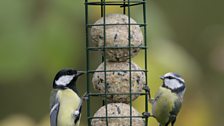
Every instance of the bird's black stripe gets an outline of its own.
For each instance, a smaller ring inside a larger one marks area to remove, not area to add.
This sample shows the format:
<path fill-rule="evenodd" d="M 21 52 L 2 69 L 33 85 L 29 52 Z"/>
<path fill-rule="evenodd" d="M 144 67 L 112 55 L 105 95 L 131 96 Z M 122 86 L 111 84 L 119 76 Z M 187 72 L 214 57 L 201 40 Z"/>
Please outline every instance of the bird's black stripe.
<path fill-rule="evenodd" d="M 171 92 L 178 93 L 184 91 L 185 87 L 185 85 L 182 86 L 178 88 L 172 89 L 167 86 L 164 84 L 161 86 L 163 87 L 171 90 Z"/>

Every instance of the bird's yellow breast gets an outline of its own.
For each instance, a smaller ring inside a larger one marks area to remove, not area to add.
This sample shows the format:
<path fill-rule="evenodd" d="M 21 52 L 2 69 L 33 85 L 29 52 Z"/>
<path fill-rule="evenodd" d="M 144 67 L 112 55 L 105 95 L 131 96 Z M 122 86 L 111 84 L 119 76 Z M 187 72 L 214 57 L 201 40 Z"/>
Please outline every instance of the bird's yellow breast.
<path fill-rule="evenodd" d="M 78 108 L 81 101 L 81 99 L 79 97 L 73 90 L 69 89 L 64 89 L 66 90 L 62 90 L 58 91 L 57 96 L 59 100 L 60 103 L 60 107 L 58 115 L 58 123 L 57 121 L 58 126 L 74 126 L 74 115 L 73 115 L 77 108 Z"/>
<path fill-rule="evenodd" d="M 169 119 L 170 113 L 172 110 L 174 106 L 175 101 L 178 100 L 178 96 L 170 91 L 171 90 L 162 87 L 161 86 L 159 90 L 156 94 L 155 99 L 157 101 L 153 103 L 153 108 L 152 112 L 153 114 L 160 123 L 163 124 L 167 123 Z"/>

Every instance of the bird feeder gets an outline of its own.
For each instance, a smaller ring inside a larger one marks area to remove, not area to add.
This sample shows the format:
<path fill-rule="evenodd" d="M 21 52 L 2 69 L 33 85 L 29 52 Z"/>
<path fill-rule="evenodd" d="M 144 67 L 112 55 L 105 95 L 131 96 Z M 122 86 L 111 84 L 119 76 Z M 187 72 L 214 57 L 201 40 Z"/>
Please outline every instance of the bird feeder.
<path fill-rule="evenodd" d="M 116 126 L 120 125 L 137 126 L 148 126 L 148 116 L 143 113 L 148 113 L 148 97 L 149 91 L 147 87 L 147 46 L 147 38 L 146 34 L 147 30 L 146 23 L 146 0 L 85 0 L 85 14 L 86 36 L 86 65 L 87 77 L 86 81 L 87 91 L 87 112 L 88 126 Z M 132 106 L 134 100 L 139 97 L 144 97 L 144 112 L 139 112 Z M 135 7 L 141 8 L 142 22 L 137 22 L 132 16 L 131 9 Z M 144 62 L 144 68 L 140 68 L 137 64 L 132 61 L 132 58 L 136 57 L 140 51 L 145 55 L 141 62 Z M 102 98 L 102 106 L 94 113 L 91 111 L 94 104 L 93 97 L 98 97 Z M 100 9 L 99 16 L 94 23 L 90 23 L 90 17 L 96 16 L 98 14 L 91 14 L 93 6 Z M 95 56 L 93 52 L 98 52 L 100 59 L 95 59 L 95 61 L 99 61 L 98 67 L 94 68 L 91 67 L 93 61 L 91 58 Z M 107 11 L 110 6 L 119 8 L 122 13 L 108 13 Z"/>

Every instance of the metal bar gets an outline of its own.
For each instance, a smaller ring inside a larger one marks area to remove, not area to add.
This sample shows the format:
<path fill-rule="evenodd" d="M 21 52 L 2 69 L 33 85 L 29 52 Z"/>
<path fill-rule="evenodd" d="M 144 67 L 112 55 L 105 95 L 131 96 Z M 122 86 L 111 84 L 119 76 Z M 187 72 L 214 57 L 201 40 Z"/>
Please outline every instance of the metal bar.
<path fill-rule="evenodd" d="M 145 53 L 144 51 L 145 55 L 145 67 L 146 73 L 145 71 L 146 81 L 146 86 L 148 83 L 147 74 L 148 76 L 147 69 L 148 71 L 147 62 L 148 59 L 147 54 L 147 49 L 146 47 L 145 49 Z M 146 15 L 147 17 L 146 12 L 146 1 L 144 0 L 145 2 L 143 5 L 143 16 L 144 24 L 148 24 L 147 23 L 146 20 L 147 22 Z M 144 28 L 144 45 L 147 47 L 147 25 L 145 25 Z M 145 95 L 145 112 L 148 112 L 148 95 Z M 148 117 L 145 117 L 145 126 L 148 126 Z"/>
<path fill-rule="evenodd" d="M 104 66 L 104 77 L 105 83 L 104 81 L 105 93 L 104 91 L 105 95 L 105 101 L 104 99 L 106 117 L 106 126 L 108 126 L 108 117 L 107 119 L 108 115 L 108 108 L 107 103 L 108 105 L 107 100 L 107 87 L 108 89 L 107 85 L 106 70 L 107 70 L 106 65 L 106 49 L 105 51 L 106 43 L 106 16 L 105 18 L 106 14 L 106 4 L 105 0 L 101 0 L 101 5 L 103 1 L 103 24 L 104 38 L 103 54 Z"/>
<path fill-rule="evenodd" d="M 104 50 L 104 48 L 102 47 L 91 47 L 87 48 L 88 50 L 93 51 L 97 51 L 102 50 L 100 51 Z M 129 47 L 105 47 L 105 49 L 124 49 L 128 49 Z M 137 48 L 141 49 L 145 49 L 148 47 L 141 47 L 131 46 L 131 48 L 134 48 L 132 49 Z"/>
<path fill-rule="evenodd" d="M 129 1 L 129 5 L 127 0 L 122 0 L 124 1 L 109 1 L 105 2 L 105 4 L 102 2 L 88 2 L 85 4 L 92 5 L 104 5 L 119 6 L 132 6 L 137 5 L 144 4 L 144 1 Z"/>
<path fill-rule="evenodd" d="M 105 96 L 105 93 L 89 93 L 89 96 Z M 130 93 L 107 93 L 107 95 L 130 95 Z M 132 95 L 145 95 L 148 93 L 146 93 L 132 92 Z"/>
<path fill-rule="evenodd" d="M 130 118 L 130 116 L 108 116 L 106 117 L 91 117 L 88 119 L 98 119 L 111 118 Z M 132 118 L 143 118 L 145 116 L 132 116 Z"/>
<path fill-rule="evenodd" d="M 134 6 L 144 4 L 144 2 L 140 2 L 138 3 L 134 3 L 129 5 L 125 4 L 121 5 L 120 7 L 121 7 Z"/>
<path fill-rule="evenodd" d="M 110 0 L 106 1 L 105 2 L 105 6 L 107 2 L 108 3 L 123 3 L 124 2 L 128 4 L 128 0 L 122 0 L 124 1 L 118 0 L 113 0 L 109 1 Z M 133 0 L 129 1 L 131 3 L 129 4 L 141 2 L 145 2 L 145 0 Z M 86 2 L 89 3 L 96 3 L 103 4 L 103 3 L 96 1 L 92 1 L 90 2 Z"/>
<path fill-rule="evenodd" d="M 127 5 L 128 9 L 128 40 L 129 54 L 129 91 L 130 97 L 129 95 L 130 99 L 129 98 L 130 102 L 130 126 L 132 126 L 132 82 L 131 80 L 132 76 L 131 71 L 132 73 L 131 62 L 131 27 L 130 22 L 131 24 L 130 19 L 131 14 L 129 13 L 131 13 L 130 8 L 130 0 L 128 0 L 128 7 Z"/>
<path fill-rule="evenodd" d="M 101 5 L 101 19 L 104 15 L 104 10 L 103 12 L 104 8 L 103 4 L 101 4 Z M 105 101 L 103 99 L 102 103 L 103 107 L 105 105 Z M 101 61 L 104 62 L 104 56 L 102 56 Z M 104 48 L 102 46 L 101 50 L 102 52 L 105 48 L 105 45 Z M 103 3 L 103 0 L 101 0 L 101 3 Z M 101 26 L 104 26 L 104 24 L 101 24 Z M 94 50 L 95 51 L 100 51 L 98 50 Z M 90 28 L 91 28 L 91 27 L 90 26 Z M 88 49 L 89 49 L 89 48 L 88 47 Z M 91 50 L 91 49 L 90 48 L 90 50 Z M 93 51 L 93 50 L 92 50 L 92 51 Z"/>
<path fill-rule="evenodd" d="M 110 72 L 129 72 L 129 70 L 107 70 L 108 74 Z M 88 70 L 88 73 L 103 72 L 106 72 L 103 70 Z M 145 70 L 132 70 L 132 72 L 148 72 Z"/>
<path fill-rule="evenodd" d="M 103 28 L 103 24 L 87 24 L 87 26 L 91 28 L 91 27 L 96 26 L 102 26 Z M 130 25 L 140 25 L 138 26 L 143 27 L 147 25 L 145 24 L 138 24 L 140 23 L 136 24 L 130 23 Z M 129 25 L 127 24 L 105 24 L 106 26 L 111 25 Z"/>
<path fill-rule="evenodd" d="M 125 0 L 123 0 L 123 13 L 125 16 L 126 12 Z"/>
<path fill-rule="evenodd" d="M 103 9 L 103 4 L 102 3 L 101 5 L 101 17 L 103 17 L 103 11 L 104 7 Z M 101 0 L 101 3 L 104 1 L 102 0 Z"/>
<path fill-rule="evenodd" d="M 87 41 L 89 41 L 88 37 L 89 39 L 88 35 L 89 37 L 88 32 L 88 25 L 87 27 L 88 21 L 88 6 L 89 5 L 85 4 L 85 21 L 86 27 L 85 25 L 86 31 L 86 70 L 88 71 L 89 69 L 89 50 L 87 49 L 89 46 L 89 42 Z M 89 84 L 90 86 L 89 77 L 89 71 L 88 73 L 87 71 L 86 78 L 86 82 L 87 86 L 86 84 L 87 96 L 88 96 L 87 101 L 87 118 L 91 117 L 90 116 L 91 114 L 90 111 L 90 100 L 89 95 L 90 89 Z M 90 126 L 91 124 L 91 120 L 89 119 L 88 120 L 88 125 Z M 85 3 L 88 3 L 88 0 L 85 0 Z"/>

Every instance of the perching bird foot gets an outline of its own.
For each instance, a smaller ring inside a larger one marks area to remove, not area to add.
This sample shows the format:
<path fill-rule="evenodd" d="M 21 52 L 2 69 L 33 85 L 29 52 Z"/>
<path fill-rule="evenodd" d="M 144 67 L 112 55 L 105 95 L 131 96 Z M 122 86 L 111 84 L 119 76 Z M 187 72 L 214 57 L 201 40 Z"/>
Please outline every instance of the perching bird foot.
<path fill-rule="evenodd" d="M 149 89 L 148 85 L 144 85 L 143 90 L 145 90 L 148 96 L 148 100 L 151 104 L 153 101 L 152 97 L 151 99 L 150 87 Z"/>
<path fill-rule="evenodd" d="M 149 89 L 148 85 L 145 84 L 143 88 L 143 90 L 144 90 L 148 93 L 150 93 L 150 87 Z"/>
<path fill-rule="evenodd" d="M 148 112 L 144 112 L 142 113 L 143 117 L 143 118 L 147 118 L 151 116 L 152 115 Z"/>
<path fill-rule="evenodd" d="M 85 93 L 82 97 L 83 101 L 87 101 L 89 97 L 88 96 L 86 91 Z"/>

